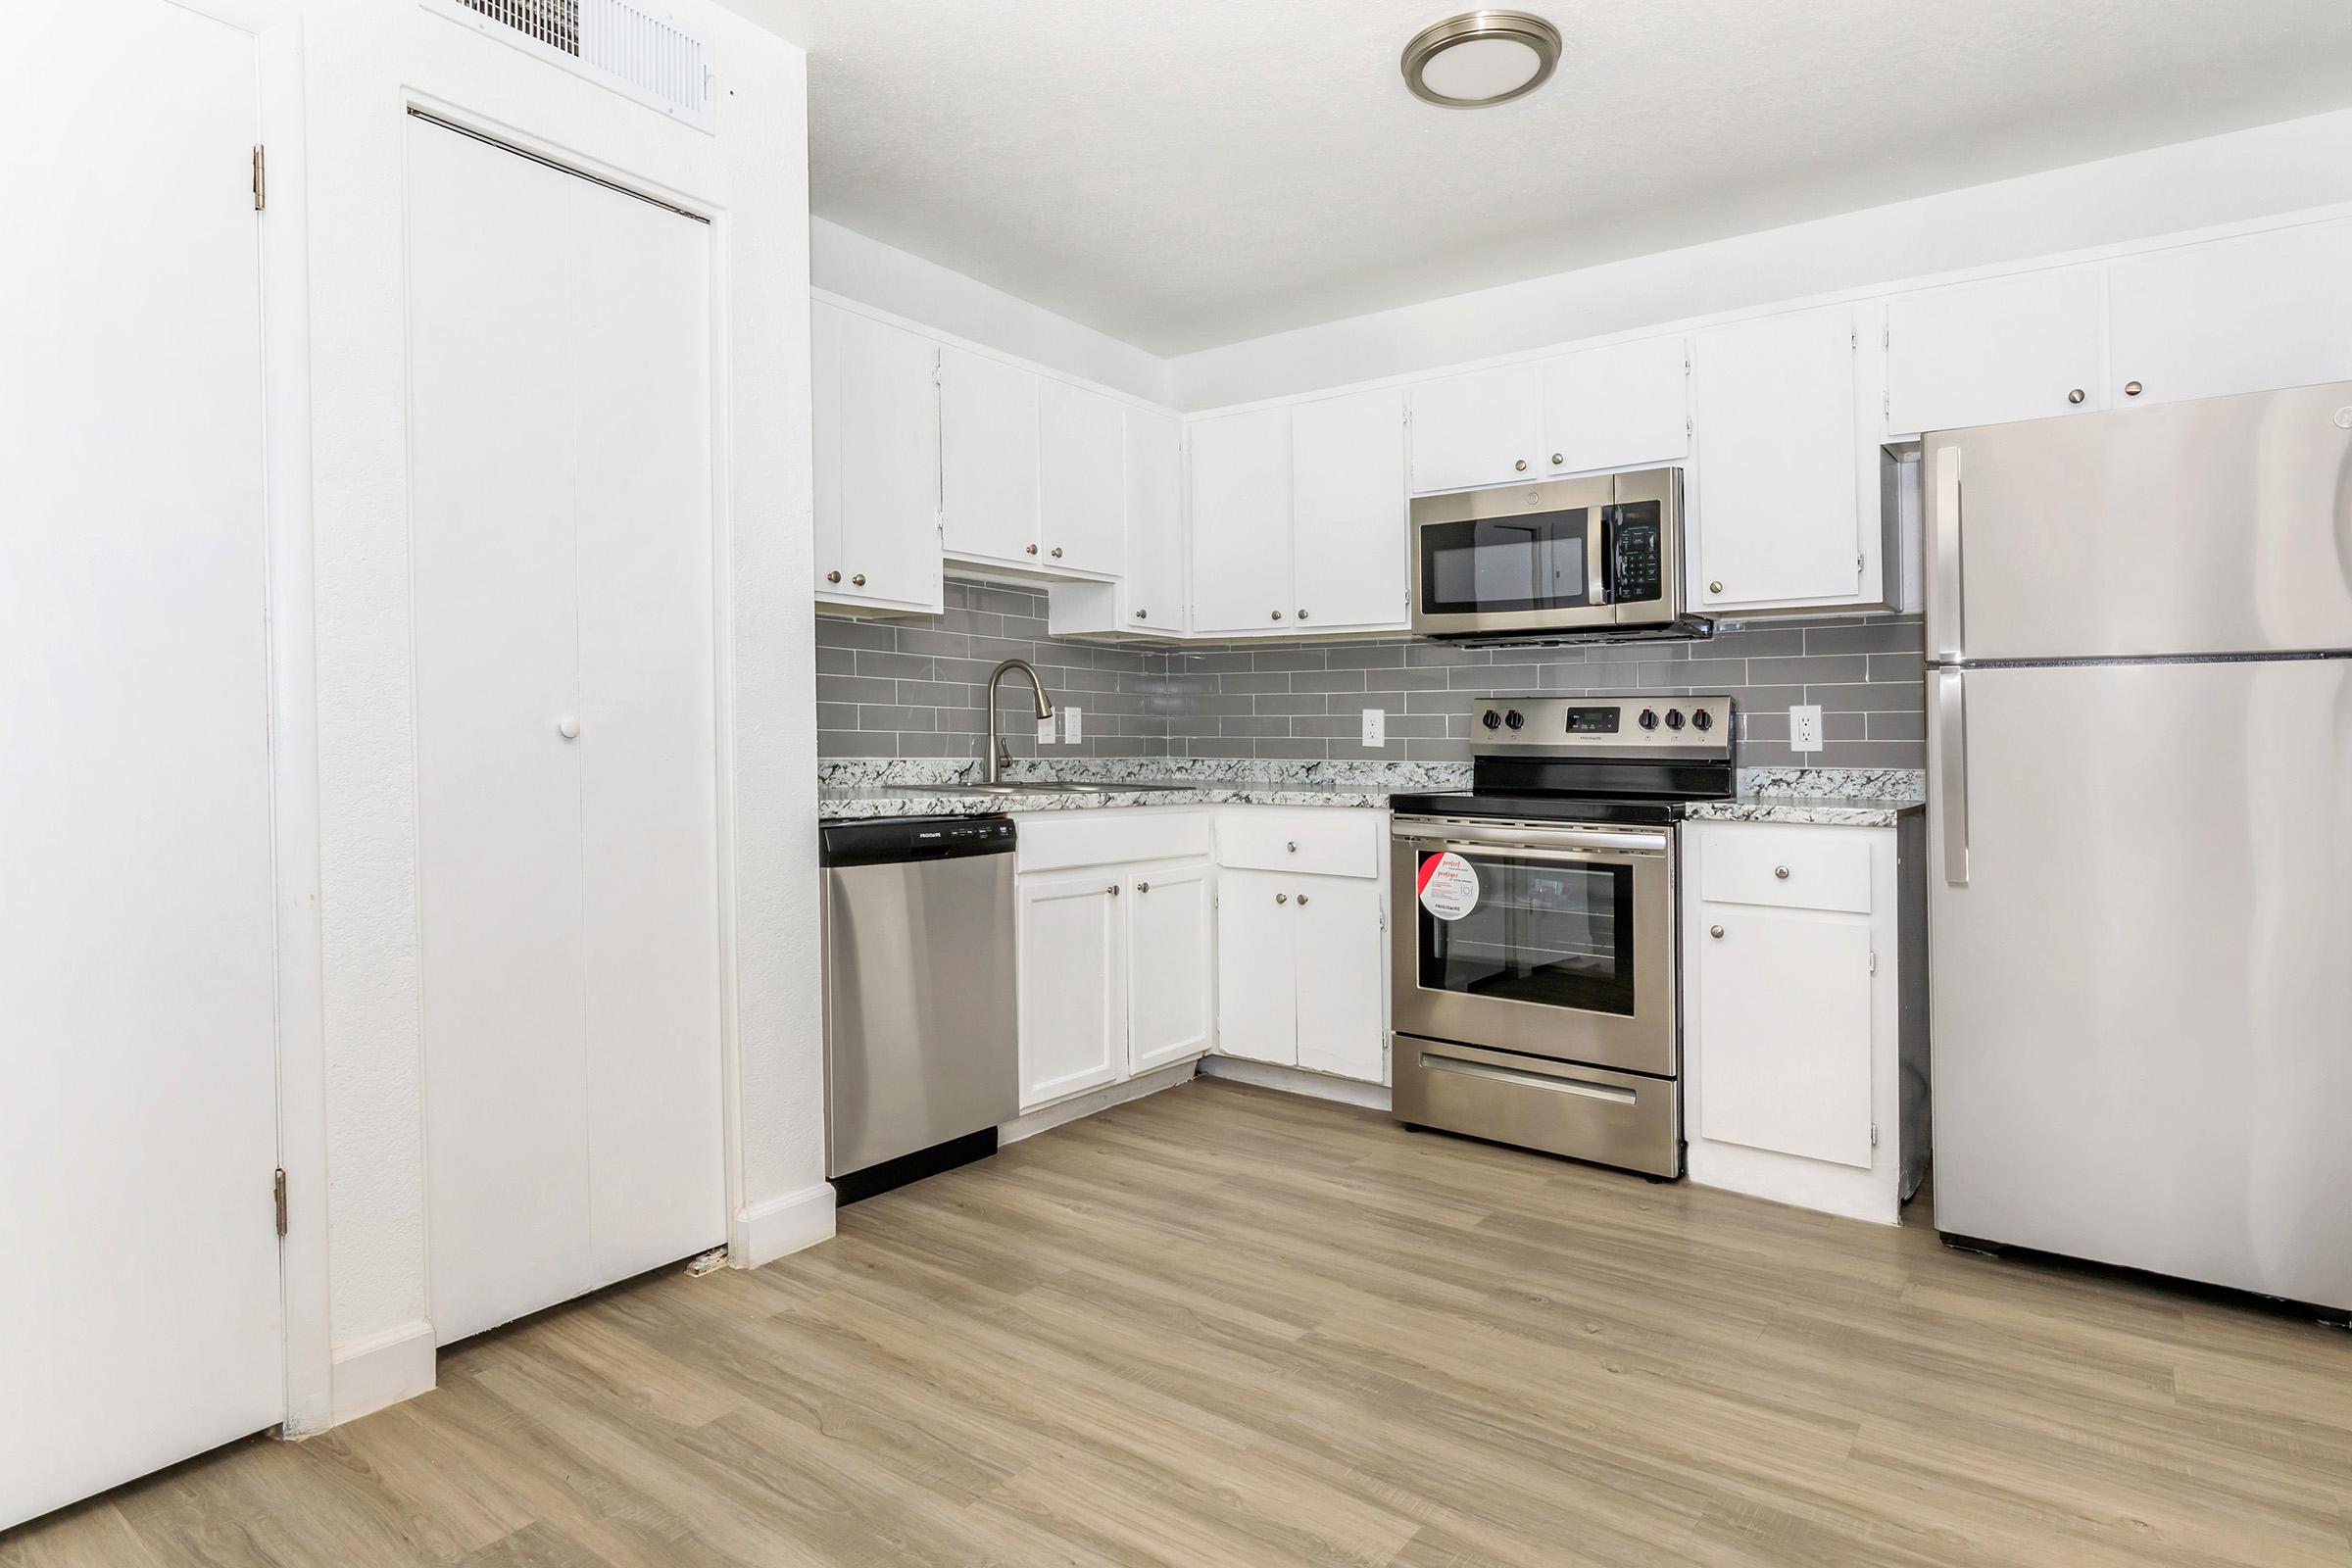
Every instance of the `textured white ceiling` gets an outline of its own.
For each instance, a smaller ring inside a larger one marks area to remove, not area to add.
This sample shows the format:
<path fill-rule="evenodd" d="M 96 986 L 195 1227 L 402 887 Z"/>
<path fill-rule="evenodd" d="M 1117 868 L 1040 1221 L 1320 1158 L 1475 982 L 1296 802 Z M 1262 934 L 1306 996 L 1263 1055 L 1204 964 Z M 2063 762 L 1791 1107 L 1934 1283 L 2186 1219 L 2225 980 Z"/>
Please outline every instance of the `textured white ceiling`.
<path fill-rule="evenodd" d="M 726 0 L 810 50 L 812 204 L 818 214 L 1162 355 L 2352 104 L 2352 3 L 2332 0 L 1534 0 L 1566 38 L 1558 74 L 1530 98 L 1478 112 L 1446 111 L 1412 99 L 1395 67 L 1403 42 L 1450 7 L 1392 0 Z"/>

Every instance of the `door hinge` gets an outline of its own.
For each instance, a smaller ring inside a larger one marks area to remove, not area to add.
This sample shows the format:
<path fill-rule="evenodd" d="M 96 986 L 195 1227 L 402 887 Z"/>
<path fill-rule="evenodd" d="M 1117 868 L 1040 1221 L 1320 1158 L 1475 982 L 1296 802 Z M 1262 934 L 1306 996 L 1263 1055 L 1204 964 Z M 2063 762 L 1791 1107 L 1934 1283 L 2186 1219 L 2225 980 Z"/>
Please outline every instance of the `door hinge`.
<path fill-rule="evenodd" d="M 272 1197 L 276 1235 L 282 1239 L 288 1234 L 288 1213 L 287 1173 L 282 1167 L 273 1172 Z"/>
<path fill-rule="evenodd" d="M 1871 1127 L 1871 1147 L 1875 1150 L 1880 1146 L 1880 1132 L 1879 1125 L 1874 1121 Z"/>
<path fill-rule="evenodd" d="M 252 150 L 252 189 L 254 210 L 259 211 L 266 209 L 267 197 L 266 150 L 262 144 L 255 144 Z"/>

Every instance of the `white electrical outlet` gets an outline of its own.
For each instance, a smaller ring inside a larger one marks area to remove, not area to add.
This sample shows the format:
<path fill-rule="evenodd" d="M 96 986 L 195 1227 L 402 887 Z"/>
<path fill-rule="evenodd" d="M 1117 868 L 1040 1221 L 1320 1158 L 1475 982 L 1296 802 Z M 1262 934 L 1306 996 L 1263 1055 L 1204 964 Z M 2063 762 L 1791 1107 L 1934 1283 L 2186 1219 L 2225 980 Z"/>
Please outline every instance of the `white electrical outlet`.
<path fill-rule="evenodd" d="M 1822 748 L 1822 709 L 1817 705 L 1789 707 L 1789 744 L 1792 751 L 1800 753 L 1819 752 Z"/>
<path fill-rule="evenodd" d="M 1367 747 L 1385 747 L 1385 710 L 1376 708 L 1362 709 L 1362 744 Z"/>
<path fill-rule="evenodd" d="M 1082 738 L 1082 710 L 1075 706 L 1063 706 L 1058 710 L 1062 718 L 1062 740 L 1064 744 L 1078 744 Z"/>
<path fill-rule="evenodd" d="M 1038 744 L 1042 746 L 1050 746 L 1056 743 L 1056 719 L 1053 716 L 1037 719 L 1036 735 Z"/>

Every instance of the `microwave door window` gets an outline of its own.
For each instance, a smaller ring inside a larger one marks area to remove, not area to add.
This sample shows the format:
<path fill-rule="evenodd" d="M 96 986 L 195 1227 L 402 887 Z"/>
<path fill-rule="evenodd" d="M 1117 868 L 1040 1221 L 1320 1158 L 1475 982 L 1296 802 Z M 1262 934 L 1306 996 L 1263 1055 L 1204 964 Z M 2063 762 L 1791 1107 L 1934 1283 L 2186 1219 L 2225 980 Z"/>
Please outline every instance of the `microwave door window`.
<path fill-rule="evenodd" d="M 1633 871 L 1628 865 L 1527 861 L 1457 849 L 1453 852 L 1471 863 L 1480 893 L 1459 918 L 1442 919 L 1427 907 L 1419 908 L 1419 983 L 1423 989 L 1576 1010 L 1632 1016 L 1635 1011 Z"/>
<path fill-rule="evenodd" d="M 1474 519 L 1425 524 L 1421 530 L 1424 589 L 1428 611 L 1438 613 L 1486 613 L 1582 607 L 1587 603 L 1585 532 L 1588 513 L 1576 510 L 1518 517 Z"/>

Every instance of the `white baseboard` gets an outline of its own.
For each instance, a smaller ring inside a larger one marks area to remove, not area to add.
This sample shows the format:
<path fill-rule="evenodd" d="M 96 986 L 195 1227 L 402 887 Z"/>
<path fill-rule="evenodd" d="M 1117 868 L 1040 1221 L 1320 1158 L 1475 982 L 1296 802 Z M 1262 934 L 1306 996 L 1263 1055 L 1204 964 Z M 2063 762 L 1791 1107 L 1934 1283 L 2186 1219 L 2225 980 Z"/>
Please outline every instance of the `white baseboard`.
<path fill-rule="evenodd" d="M 738 1212 L 731 1227 L 728 1250 L 730 1266 L 753 1269 L 832 1238 L 835 1233 L 835 1195 L 830 1183 L 821 1183 L 764 1200 Z"/>
<path fill-rule="evenodd" d="M 1201 1074 L 1387 1112 L 1392 1107 L 1391 1092 L 1386 1086 L 1292 1067 L 1235 1057 L 1212 1055 L 1200 1060 Z"/>
<path fill-rule="evenodd" d="M 1196 1057 L 1143 1074 L 1120 1083 L 1086 1091 L 1032 1111 L 999 1127 L 1000 1146 L 1008 1145 L 1109 1107 L 1140 1099 L 1193 1079 L 1200 1060 Z"/>
<path fill-rule="evenodd" d="M 344 1424 L 432 1390 L 436 1385 L 436 1346 L 430 1322 L 416 1321 L 383 1331 L 336 1348 L 332 1358 L 332 1425 Z"/>

